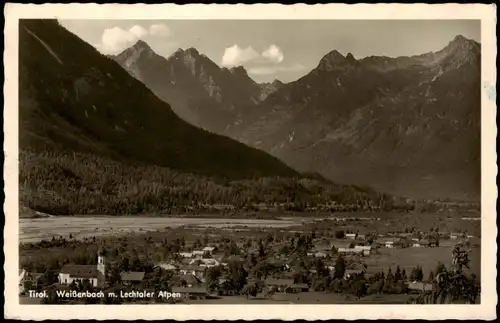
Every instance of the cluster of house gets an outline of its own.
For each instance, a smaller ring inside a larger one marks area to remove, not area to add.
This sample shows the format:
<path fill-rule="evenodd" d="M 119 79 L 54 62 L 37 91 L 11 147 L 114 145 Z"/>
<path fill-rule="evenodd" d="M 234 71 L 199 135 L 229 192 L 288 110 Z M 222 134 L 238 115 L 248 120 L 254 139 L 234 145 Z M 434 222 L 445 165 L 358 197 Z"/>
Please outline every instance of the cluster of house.
<path fill-rule="evenodd" d="M 340 253 L 362 254 L 363 255 L 368 256 L 372 248 L 382 247 L 393 248 L 401 246 L 422 247 L 435 247 L 438 243 L 436 238 L 432 236 L 426 237 L 428 238 L 417 237 L 412 233 L 397 233 L 395 234 L 379 235 L 373 242 L 370 247 L 355 246 L 354 248 L 338 248 Z M 438 232 L 439 237 L 448 238 L 453 240 L 474 238 L 474 236 L 466 233 L 458 233 L 454 232 L 450 233 L 444 232 Z M 344 239 L 356 241 L 366 241 L 366 234 L 346 233 Z"/>
<path fill-rule="evenodd" d="M 229 262 L 236 261 L 242 262 L 244 258 L 234 255 L 226 257 L 213 246 L 207 246 L 202 249 L 179 253 L 177 260 L 169 262 L 160 262 L 155 264 L 157 270 L 161 269 L 175 272 L 181 282 L 181 287 L 177 286 L 172 288 L 172 292 L 179 293 L 184 297 L 195 298 L 203 298 L 208 295 L 203 285 L 207 268 L 219 266 L 227 266 Z M 427 239 L 417 239 L 407 232 L 390 236 L 379 237 L 369 245 L 366 240 L 366 236 L 362 234 L 346 233 L 345 238 L 345 243 L 334 242 L 339 255 L 349 255 L 370 256 L 373 250 L 379 247 L 393 248 L 398 246 L 404 241 L 414 247 L 429 247 L 435 245 L 435 241 Z M 106 270 L 107 260 L 104 254 L 99 251 L 97 265 L 76 265 L 68 264 L 63 266 L 58 275 L 57 288 L 66 288 L 74 282 L 80 282 L 86 279 L 94 287 L 107 287 L 107 274 Z M 279 292 L 303 292 L 309 290 L 306 284 L 294 284 L 290 275 L 285 278 L 270 277 L 265 280 L 265 284 L 270 288 L 274 288 Z M 36 288 L 43 274 L 28 272 L 20 269 L 19 278 L 20 293 L 24 292 L 25 282 L 30 281 L 32 288 Z M 328 242 L 324 245 L 317 243 L 306 255 L 317 258 L 326 258 L 330 255 L 333 244 Z M 144 280 L 145 272 L 137 272 L 129 271 L 120 273 L 121 283 L 125 285 L 139 283 Z M 293 262 L 287 259 L 278 259 L 268 259 L 276 266 L 281 266 L 285 272 L 292 272 Z M 423 283 L 408 283 L 409 290 L 420 290 L 424 291 L 431 287 Z M 345 278 L 364 272 L 365 268 L 350 268 L 345 271 Z M 453 232 L 449 237 L 455 239 L 470 236 Z M 332 262 L 325 262 L 326 267 L 331 271 L 335 270 Z M 218 285 L 222 286 L 228 282 L 221 278 Z"/>

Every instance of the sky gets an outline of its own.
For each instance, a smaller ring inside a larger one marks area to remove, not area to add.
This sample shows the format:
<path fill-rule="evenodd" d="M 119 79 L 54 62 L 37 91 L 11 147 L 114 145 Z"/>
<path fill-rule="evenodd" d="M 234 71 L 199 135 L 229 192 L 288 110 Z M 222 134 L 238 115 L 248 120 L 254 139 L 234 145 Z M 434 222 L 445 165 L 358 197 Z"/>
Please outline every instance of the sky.
<path fill-rule="evenodd" d="M 276 79 L 286 82 L 297 80 L 316 67 L 323 56 L 334 49 L 345 55 L 352 53 L 356 59 L 370 56 L 387 56 L 391 57 L 417 55 L 443 49 L 457 34 L 480 42 L 480 20 L 474 20 L 112 20 L 100 20 L 60 20 L 61 24 L 104 54 L 116 54 L 131 46 L 140 39 L 148 43 L 155 52 L 166 58 L 180 48 L 185 49 L 193 47 L 222 67 L 244 66 L 250 76 L 258 82 L 270 82 Z"/>

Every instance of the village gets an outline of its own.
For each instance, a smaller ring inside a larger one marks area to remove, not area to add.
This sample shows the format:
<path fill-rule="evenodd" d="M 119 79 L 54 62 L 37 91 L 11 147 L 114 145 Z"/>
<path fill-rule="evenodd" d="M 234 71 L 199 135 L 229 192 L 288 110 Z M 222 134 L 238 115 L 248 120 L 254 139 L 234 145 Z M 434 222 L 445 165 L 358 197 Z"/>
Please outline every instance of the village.
<path fill-rule="evenodd" d="M 86 256 L 70 257 L 44 258 L 45 266 L 30 261 L 20 269 L 19 282 L 20 296 L 29 302 L 56 303 L 153 303 L 232 302 L 248 302 L 252 301 L 273 302 L 297 302 L 320 296 L 332 302 L 332 297 L 342 297 L 355 303 L 375 296 L 382 299 L 396 295 L 404 295 L 399 301 L 411 301 L 412 297 L 435 289 L 435 276 L 446 269 L 445 263 L 450 263 L 450 249 L 457 244 L 469 248 L 478 246 L 476 237 L 465 232 L 444 232 L 435 230 L 431 232 L 393 232 L 381 234 L 369 234 L 339 230 L 327 234 L 314 230 L 292 230 L 270 229 L 254 230 L 253 234 L 238 230 L 229 235 L 222 230 L 203 228 L 180 228 L 168 230 L 168 238 L 165 232 L 152 232 L 114 238 L 71 240 L 61 237 L 28 246 L 39 251 L 64 248 L 84 250 Z M 425 271 L 418 262 L 411 265 L 395 263 L 396 253 L 408 254 L 411 260 L 412 253 L 424 254 L 433 250 L 439 251 L 439 258 L 430 257 Z M 59 291 L 76 291 L 103 292 L 104 297 L 78 299 L 61 297 Z M 27 300 L 31 291 L 46 291 L 47 297 Z M 136 291 L 143 291 L 150 297 L 119 297 L 125 292 L 133 296 Z M 165 297 L 155 291 L 166 291 L 179 297 Z M 131 246 L 135 256 L 128 257 Z"/>

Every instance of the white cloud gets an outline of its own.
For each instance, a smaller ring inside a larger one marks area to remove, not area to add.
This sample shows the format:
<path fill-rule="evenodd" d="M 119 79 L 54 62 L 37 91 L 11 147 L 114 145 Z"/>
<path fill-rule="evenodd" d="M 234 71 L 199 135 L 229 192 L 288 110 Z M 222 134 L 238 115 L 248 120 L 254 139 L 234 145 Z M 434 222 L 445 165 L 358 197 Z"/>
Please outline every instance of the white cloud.
<path fill-rule="evenodd" d="M 274 45 L 269 46 L 262 54 L 262 57 L 269 59 L 270 61 L 275 63 L 279 63 L 283 61 L 284 57 L 282 50 L 277 46 L 273 44 Z"/>
<path fill-rule="evenodd" d="M 300 64 L 294 64 L 296 65 L 286 66 L 272 65 L 268 66 L 254 67 L 248 69 L 248 73 L 250 74 L 257 75 L 272 75 L 278 73 L 297 72 L 305 70 L 306 68 L 304 65 Z"/>
<path fill-rule="evenodd" d="M 238 66 L 248 62 L 265 63 L 272 63 L 277 64 L 282 62 L 284 58 L 284 55 L 281 49 L 277 45 L 271 45 L 265 50 L 260 54 L 257 52 L 250 46 L 246 48 L 242 48 L 237 45 L 234 45 L 225 49 L 222 59 L 222 65 L 227 67 Z"/>
<path fill-rule="evenodd" d="M 138 38 L 142 38 L 144 37 L 148 34 L 148 30 L 147 30 L 143 27 L 139 25 L 136 25 L 129 29 L 129 33 L 130 32 L 136 36 Z"/>
<path fill-rule="evenodd" d="M 230 67 L 233 66 L 237 66 L 255 59 L 259 57 L 259 54 L 250 46 L 244 49 L 239 47 L 237 44 L 233 46 L 225 49 L 222 59 L 222 65 Z"/>
<path fill-rule="evenodd" d="M 135 34 L 129 30 L 125 30 L 121 28 L 117 27 L 113 27 L 104 31 L 101 40 L 102 44 L 100 45 L 101 50 L 111 53 L 113 53 L 124 49 L 139 39 L 136 34 Z"/>
<path fill-rule="evenodd" d="M 150 34 L 156 36 L 161 36 L 165 37 L 166 36 L 170 36 L 171 32 L 169 28 L 164 24 L 155 24 L 150 26 L 149 31 Z"/>
<path fill-rule="evenodd" d="M 147 28 L 140 25 L 135 25 L 128 30 L 118 27 L 114 27 L 105 29 L 102 35 L 100 44 L 95 44 L 96 49 L 105 54 L 116 54 L 131 46 L 140 39 L 150 36 L 151 37 L 164 37 L 172 35 L 169 29 L 165 24 L 155 24 Z"/>

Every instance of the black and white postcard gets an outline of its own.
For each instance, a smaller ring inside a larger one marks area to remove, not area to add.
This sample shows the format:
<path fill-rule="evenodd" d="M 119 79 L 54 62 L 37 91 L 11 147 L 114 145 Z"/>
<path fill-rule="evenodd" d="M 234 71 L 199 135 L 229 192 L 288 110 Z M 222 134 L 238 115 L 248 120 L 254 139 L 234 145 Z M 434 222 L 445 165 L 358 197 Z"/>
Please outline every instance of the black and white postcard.
<path fill-rule="evenodd" d="M 494 319 L 497 300 L 496 283 L 496 22 L 495 6 L 477 4 L 249 5 L 108 5 L 78 4 L 5 5 L 4 169 L 5 187 L 5 314 L 10 319 L 328 319 L 345 318 Z"/>

